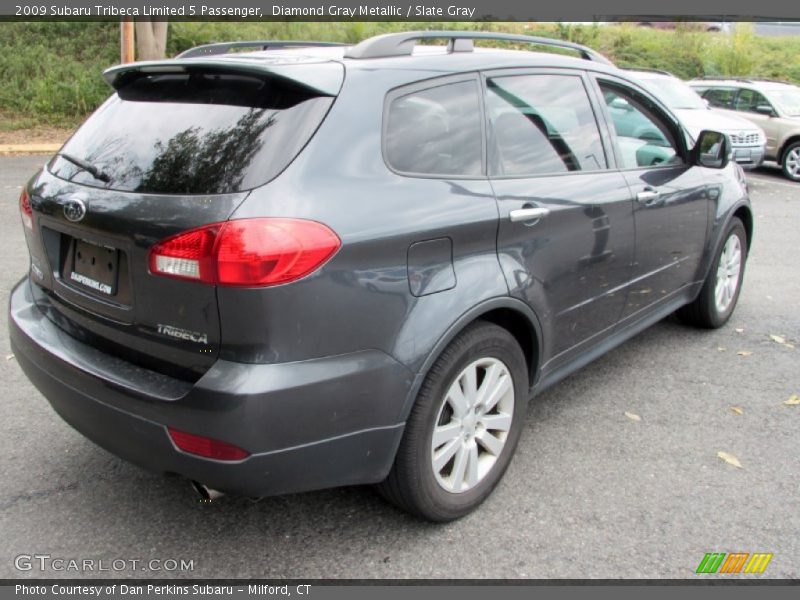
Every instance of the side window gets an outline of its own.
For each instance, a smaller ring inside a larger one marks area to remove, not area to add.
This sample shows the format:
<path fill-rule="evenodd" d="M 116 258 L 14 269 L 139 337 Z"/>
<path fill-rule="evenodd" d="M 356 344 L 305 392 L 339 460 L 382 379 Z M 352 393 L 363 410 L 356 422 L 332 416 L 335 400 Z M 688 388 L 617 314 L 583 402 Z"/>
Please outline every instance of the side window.
<path fill-rule="evenodd" d="M 713 107 L 734 110 L 733 102 L 737 91 L 733 88 L 713 88 L 706 91 L 703 97 L 708 100 L 709 104 Z"/>
<path fill-rule="evenodd" d="M 430 88 L 394 98 L 389 105 L 385 138 L 385 150 L 387 163 L 397 171 L 425 175 L 480 176 L 482 172 L 482 149 L 481 114 L 477 81 L 463 81 Z"/>
<path fill-rule="evenodd" d="M 751 89 L 741 89 L 736 99 L 735 105 L 736 110 L 752 112 L 757 112 L 756 109 L 759 106 L 771 106 L 768 100 L 760 93 Z"/>
<path fill-rule="evenodd" d="M 635 168 L 679 164 L 683 162 L 679 153 L 679 145 L 674 133 L 674 128 L 656 105 L 645 96 L 627 88 L 604 82 L 599 82 L 616 134 L 617 144 L 620 152 L 623 168 Z"/>
<path fill-rule="evenodd" d="M 573 75 L 543 75 L 502 76 L 489 79 L 487 83 L 487 105 L 494 141 L 490 150 L 490 174 L 514 176 L 550 174 L 572 171 L 594 171 L 608 168 L 595 116 L 581 78 Z"/>

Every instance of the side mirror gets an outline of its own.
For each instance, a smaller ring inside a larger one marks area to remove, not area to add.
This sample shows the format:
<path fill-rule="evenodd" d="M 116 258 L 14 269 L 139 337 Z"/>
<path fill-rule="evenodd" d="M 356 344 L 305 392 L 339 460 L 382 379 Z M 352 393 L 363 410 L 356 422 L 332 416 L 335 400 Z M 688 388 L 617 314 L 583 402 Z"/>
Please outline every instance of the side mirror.
<path fill-rule="evenodd" d="M 697 142 L 692 150 L 693 164 L 708 168 L 722 169 L 728 165 L 732 155 L 731 146 L 728 136 L 720 132 L 709 130 L 703 130 L 698 137 Z"/>
<path fill-rule="evenodd" d="M 770 116 L 774 116 L 774 112 L 773 108 L 769 105 L 758 105 L 755 109 L 756 113 L 764 114 Z"/>

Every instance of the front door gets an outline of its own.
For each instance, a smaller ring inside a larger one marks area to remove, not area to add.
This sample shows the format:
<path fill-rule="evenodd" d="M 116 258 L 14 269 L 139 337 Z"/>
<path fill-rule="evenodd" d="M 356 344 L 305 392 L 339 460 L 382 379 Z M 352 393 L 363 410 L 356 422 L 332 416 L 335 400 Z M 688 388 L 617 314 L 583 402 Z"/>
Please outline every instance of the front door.
<path fill-rule="evenodd" d="M 690 166 L 684 136 L 679 125 L 650 98 L 620 80 L 598 76 L 599 91 L 604 99 L 620 167 L 635 199 L 633 215 L 636 235 L 635 260 L 633 274 L 623 318 L 631 316 L 657 304 L 669 301 L 702 276 L 698 272 L 706 241 L 710 206 L 716 189 L 709 181 L 722 177 L 722 173 Z"/>

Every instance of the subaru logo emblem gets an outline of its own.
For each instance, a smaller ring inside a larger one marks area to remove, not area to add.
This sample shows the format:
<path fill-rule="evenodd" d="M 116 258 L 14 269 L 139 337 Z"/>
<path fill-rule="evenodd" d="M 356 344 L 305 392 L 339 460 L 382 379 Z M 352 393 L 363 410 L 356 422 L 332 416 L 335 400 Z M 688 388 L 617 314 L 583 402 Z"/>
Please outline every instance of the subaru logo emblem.
<path fill-rule="evenodd" d="M 72 222 L 77 222 L 83 219 L 86 213 L 86 206 L 84 202 L 77 198 L 73 198 L 66 201 L 63 207 L 63 213 L 68 220 Z"/>

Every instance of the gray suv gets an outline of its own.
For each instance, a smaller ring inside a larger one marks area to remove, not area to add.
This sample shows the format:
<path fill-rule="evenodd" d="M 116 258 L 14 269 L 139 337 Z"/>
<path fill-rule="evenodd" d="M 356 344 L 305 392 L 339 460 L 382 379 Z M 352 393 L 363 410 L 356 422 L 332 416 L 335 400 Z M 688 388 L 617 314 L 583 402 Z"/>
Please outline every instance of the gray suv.
<path fill-rule="evenodd" d="M 10 295 L 9 336 L 20 366 L 63 419 L 107 450 L 153 471 L 177 473 L 193 481 L 206 500 L 224 491 L 254 497 L 353 484 L 375 484 L 388 499 L 421 517 L 443 522 L 466 514 L 487 497 L 509 464 L 522 429 L 528 399 L 672 312 L 700 327 L 719 327 L 728 320 L 737 302 L 754 225 L 746 185 L 724 134 L 705 130 L 691 149 L 674 114 L 635 81 L 588 48 L 551 40 L 484 33 L 414 32 L 375 37 L 352 47 L 278 43 L 226 44 L 198 48 L 176 59 L 116 66 L 104 74 L 115 92 L 26 186 L 19 200 L 31 269 Z M 473 39 L 566 48 L 579 56 L 473 47 Z M 616 120 L 608 108 L 622 99 L 638 118 Z M 420 41 L 445 40 L 445 46 L 416 45 Z"/>

